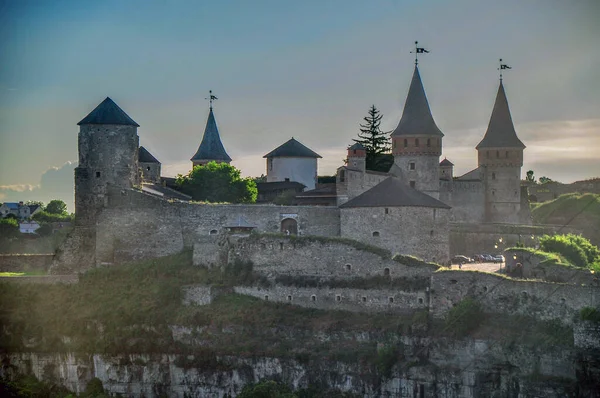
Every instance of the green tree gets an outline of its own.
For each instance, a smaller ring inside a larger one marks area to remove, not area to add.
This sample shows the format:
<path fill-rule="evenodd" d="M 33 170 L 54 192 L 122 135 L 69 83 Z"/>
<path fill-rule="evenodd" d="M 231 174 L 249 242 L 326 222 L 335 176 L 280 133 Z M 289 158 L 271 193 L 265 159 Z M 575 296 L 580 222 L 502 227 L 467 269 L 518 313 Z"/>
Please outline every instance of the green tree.
<path fill-rule="evenodd" d="M 294 398 L 298 397 L 285 385 L 271 380 L 269 381 L 265 381 L 255 384 L 246 385 L 238 396 L 238 398 Z"/>
<path fill-rule="evenodd" d="M 194 167 L 187 176 L 178 175 L 176 184 L 182 192 L 192 196 L 193 200 L 212 202 L 249 203 L 255 203 L 257 196 L 257 190 L 255 181 L 251 178 L 242 178 L 239 170 L 233 166 L 226 163 L 209 162 L 205 165 L 199 165 Z"/>
<path fill-rule="evenodd" d="M 63 215 L 67 215 L 67 206 L 65 202 L 61 200 L 56 199 L 50 201 L 45 208 L 44 211 L 51 214 Z"/>
<path fill-rule="evenodd" d="M 529 182 L 535 183 L 536 182 L 533 169 L 526 172 L 526 181 Z"/>
<path fill-rule="evenodd" d="M 19 235 L 19 224 L 16 218 L 11 217 L 7 217 L 0 220 L 0 237 L 6 238 L 10 238 L 15 237 Z"/>
<path fill-rule="evenodd" d="M 553 180 L 545 176 L 543 176 L 539 178 L 539 183 L 541 184 L 545 184 L 550 182 L 554 182 Z"/>
<path fill-rule="evenodd" d="M 370 170 L 381 171 L 388 171 L 389 168 L 386 155 L 390 148 L 390 138 L 380 129 L 381 121 L 383 116 L 373 104 L 368 112 L 368 116 L 363 118 L 365 123 L 360 125 L 360 132 L 358 135 L 358 139 L 354 139 L 354 141 L 363 145 L 366 150 L 366 168 Z M 388 169 L 383 170 L 386 166 Z"/>
<path fill-rule="evenodd" d="M 30 200 L 25 202 L 25 205 L 38 205 L 42 208 L 44 208 L 44 203 L 41 201 Z"/>

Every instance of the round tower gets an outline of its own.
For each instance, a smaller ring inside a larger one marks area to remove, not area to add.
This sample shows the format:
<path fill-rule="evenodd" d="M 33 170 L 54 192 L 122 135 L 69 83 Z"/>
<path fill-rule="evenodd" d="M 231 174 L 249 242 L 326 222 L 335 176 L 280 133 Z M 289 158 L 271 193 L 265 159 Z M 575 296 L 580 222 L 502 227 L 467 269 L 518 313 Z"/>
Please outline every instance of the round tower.
<path fill-rule="evenodd" d="M 107 192 L 109 186 L 119 189 L 129 189 L 139 184 L 138 157 L 139 138 L 137 134 L 138 124 L 134 121 L 115 103 L 108 97 L 82 120 L 78 124 L 80 128 L 78 139 L 79 164 L 75 171 L 75 207 L 76 219 L 79 224 L 93 224 L 98 211 L 107 204 Z"/>
<path fill-rule="evenodd" d="M 517 136 L 512 120 L 505 91 L 501 79 L 489 124 L 485 136 L 476 148 L 478 152 L 478 164 L 482 171 L 485 187 L 485 222 L 518 223 L 521 204 L 520 190 L 521 170 L 523 163 L 523 153 L 525 146 Z"/>
<path fill-rule="evenodd" d="M 348 148 L 347 153 L 347 168 L 358 170 L 364 172 L 366 171 L 366 151 L 365 147 L 361 144 L 357 142 Z"/>
<path fill-rule="evenodd" d="M 442 139 L 444 135 L 437 126 L 432 116 L 422 83 L 418 67 L 416 65 L 414 71 L 402 117 L 398 125 L 391 135 L 392 141 L 392 151 L 395 163 L 402 171 L 407 183 L 414 188 L 430 195 L 435 198 L 439 198 L 439 160 L 442 150 Z"/>

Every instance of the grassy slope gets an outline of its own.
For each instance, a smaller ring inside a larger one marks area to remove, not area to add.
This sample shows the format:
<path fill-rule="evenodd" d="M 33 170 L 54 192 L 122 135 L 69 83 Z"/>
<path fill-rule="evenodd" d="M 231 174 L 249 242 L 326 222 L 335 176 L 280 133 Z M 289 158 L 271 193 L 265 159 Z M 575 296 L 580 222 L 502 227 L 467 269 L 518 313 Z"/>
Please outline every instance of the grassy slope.
<path fill-rule="evenodd" d="M 532 215 L 535 223 L 543 224 L 566 225 L 581 231 L 583 235 L 589 239 L 594 245 L 600 245 L 600 194 L 581 194 L 574 193 L 562 195 L 553 201 L 545 202 L 535 206 L 532 210 Z"/>
<path fill-rule="evenodd" d="M 358 342 L 352 338 L 354 332 L 373 332 L 379 334 L 377 340 L 384 341 L 408 332 L 408 326 L 427 322 L 423 314 L 402 316 L 386 314 L 362 314 L 339 311 L 325 311 L 269 302 L 230 293 L 221 296 L 208 306 L 181 306 L 181 286 L 196 283 L 209 283 L 225 286 L 254 281 L 255 277 L 246 269 L 211 270 L 192 266 L 190 252 L 178 255 L 124 266 L 96 269 L 82 276 L 79 285 L 35 285 L 0 283 L 0 325 L 6 326 L 0 330 L 0 351 L 60 351 L 107 353 L 212 353 L 248 356 L 269 355 L 309 359 L 313 357 L 371 363 L 377 355 L 375 342 Z M 169 325 L 180 325 L 197 328 L 192 337 L 206 345 L 186 346 L 173 340 Z M 513 338 L 514 323 L 508 319 L 493 328 L 503 340 Z M 324 341 L 317 336 L 343 331 L 346 338 Z M 451 331 L 433 330 L 429 334 L 449 336 Z M 532 338 L 536 340 L 545 333 L 541 327 Z M 481 330 L 492 330 L 483 324 Z"/>

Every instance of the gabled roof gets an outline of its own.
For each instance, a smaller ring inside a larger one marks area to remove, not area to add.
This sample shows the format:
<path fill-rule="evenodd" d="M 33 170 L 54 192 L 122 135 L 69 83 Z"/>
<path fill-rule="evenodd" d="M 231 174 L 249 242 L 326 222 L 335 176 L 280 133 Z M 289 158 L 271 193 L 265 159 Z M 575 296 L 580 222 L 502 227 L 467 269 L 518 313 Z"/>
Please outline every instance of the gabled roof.
<path fill-rule="evenodd" d="M 228 162 L 232 160 L 226 152 L 221 140 L 212 108 L 211 107 L 203 136 L 200 146 L 190 161 L 213 160 Z"/>
<path fill-rule="evenodd" d="M 34 204 L 32 205 L 28 205 L 30 212 L 30 214 L 32 214 L 41 207 L 39 204 Z"/>
<path fill-rule="evenodd" d="M 160 163 L 151 153 L 142 146 L 140 146 L 138 152 L 138 162 L 143 163 Z"/>
<path fill-rule="evenodd" d="M 374 187 L 341 205 L 340 208 L 371 207 L 425 207 L 450 209 L 450 207 L 444 203 L 424 193 L 410 187 L 397 178 L 389 177 Z"/>
<path fill-rule="evenodd" d="M 127 125 L 138 127 L 140 126 L 132 119 L 114 102 L 108 97 L 97 106 L 97 107 L 78 123 L 78 125 L 95 124 Z"/>
<path fill-rule="evenodd" d="M 502 82 L 501 80 L 488 127 L 484 137 L 480 143 L 476 147 L 476 149 L 485 148 L 526 148 L 517 136 L 513 123 L 506 95 Z"/>
<path fill-rule="evenodd" d="M 391 136 L 422 135 L 430 135 L 443 137 L 444 135 L 437 126 L 432 116 L 425 92 L 423 86 L 418 68 L 416 65 L 415 67 L 411 83 L 401 119 L 396 129 L 392 132 Z"/>
<path fill-rule="evenodd" d="M 439 166 L 453 166 L 454 164 L 448 160 L 446 159 L 448 158 L 444 158 L 444 160 L 440 162 Z"/>
<path fill-rule="evenodd" d="M 299 142 L 292 137 L 292 138 L 283 144 L 267 154 L 263 156 L 263 158 L 282 157 L 297 157 L 318 158 L 322 157 L 316 153 Z"/>
<path fill-rule="evenodd" d="M 19 206 L 19 203 L 13 202 L 5 202 L 4 205 L 6 205 L 9 209 L 14 210 L 18 210 Z"/>

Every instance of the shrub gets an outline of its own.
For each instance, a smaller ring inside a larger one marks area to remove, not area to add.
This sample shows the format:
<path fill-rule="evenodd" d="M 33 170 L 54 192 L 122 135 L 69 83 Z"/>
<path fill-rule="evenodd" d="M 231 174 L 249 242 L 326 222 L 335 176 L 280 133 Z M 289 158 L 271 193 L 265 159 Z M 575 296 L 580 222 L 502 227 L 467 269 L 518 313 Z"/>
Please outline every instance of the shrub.
<path fill-rule="evenodd" d="M 595 322 L 600 323 L 600 312 L 597 308 L 591 307 L 585 307 L 580 310 L 579 316 L 580 320 L 585 321 L 591 321 Z"/>
<path fill-rule="evenodd" d="M 543 251 L 560 254 L 568 261 L 574 265 L 580 267 L 587 268 L 589 264 L 585 251 L 575 242 L 570 238 L 574 235 L 555 235 L 551 236 L 545 235 L 540 240 L 540 246 Z"/>
<path fill-rule="evenodd" d="M 400 352 L 397 347 L 391 346 L 386 346 L 378 350 L 376 362 L 376 366 L 378 371 L 383 377 L 387 378 L 391 378 L 392 370 L 393 366 L 397 363 L 399 358 Z"/>
<path fill-rule="evenodd" d="M 445 327 L 450 333 L 456 337 L 465 336 L 479 327 L 483 321 L 485 317 L 480 305 L 478 302 L 470 298 L 465 298 L 449 311 L 445 323 Z"/>

